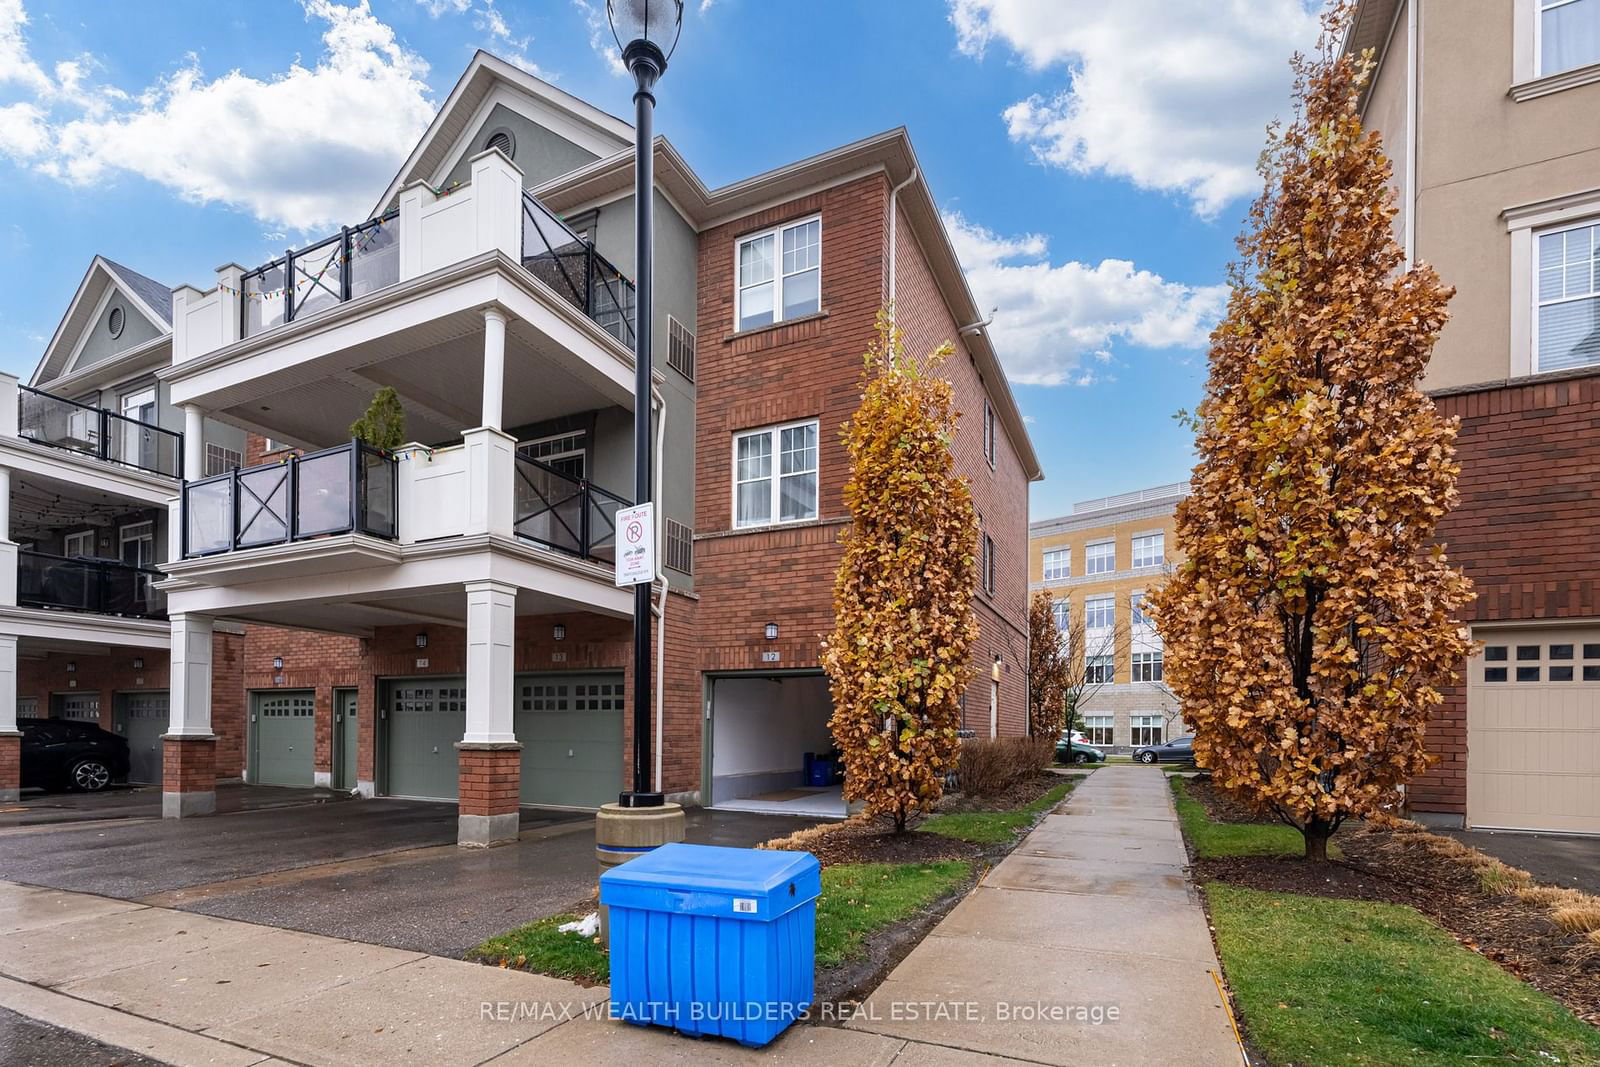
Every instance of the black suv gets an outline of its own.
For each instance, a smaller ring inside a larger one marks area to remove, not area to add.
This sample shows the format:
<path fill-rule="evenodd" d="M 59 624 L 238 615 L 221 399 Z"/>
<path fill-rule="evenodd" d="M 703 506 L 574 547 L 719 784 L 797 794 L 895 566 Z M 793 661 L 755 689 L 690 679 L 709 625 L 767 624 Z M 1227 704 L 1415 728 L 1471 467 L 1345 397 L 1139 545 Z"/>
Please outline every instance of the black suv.
<path fill-rule="evenodd" d="M 126 780 L 129 770 L 129 747 L 126 739 L 92 724 L 68 720 L 25 720 L 21 720 L 21 786 L 93 792 L 103 790 L 114 780 Z"/>

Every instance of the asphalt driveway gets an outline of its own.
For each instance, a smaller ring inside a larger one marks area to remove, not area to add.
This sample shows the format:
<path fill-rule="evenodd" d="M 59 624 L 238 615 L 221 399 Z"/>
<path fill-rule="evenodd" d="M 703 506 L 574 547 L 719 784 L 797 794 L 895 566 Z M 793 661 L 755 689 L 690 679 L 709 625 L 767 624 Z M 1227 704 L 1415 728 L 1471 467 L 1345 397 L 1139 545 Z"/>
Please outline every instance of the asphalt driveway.
<path fill-rule="evenodd" d="M 1595 837 L 1481 830 L 1440 830 L 1434 832 L 1444 833 L 1493 856 L 1512 866 L 1526 870 L 1542 883 L 1576 888 L 1594 894 L 1600 894 L 1600 837 Z"/>
<path fill-rule="evenodd" d="M 596 876 L 592 815 L 524 808 L 519 842 L 489 850 L 457 848 L 457 810 L 454 805 L 380 799 L 301 804 L 193 819 L 101 821 L 0 831 L 0 879 L 82 892 L 453 957 L 490 936 L 577 903 L 593 891 Z M 746 847 L 814 824 L 814 820 L 695 809 L 688 816 L 689 841 Z"/>

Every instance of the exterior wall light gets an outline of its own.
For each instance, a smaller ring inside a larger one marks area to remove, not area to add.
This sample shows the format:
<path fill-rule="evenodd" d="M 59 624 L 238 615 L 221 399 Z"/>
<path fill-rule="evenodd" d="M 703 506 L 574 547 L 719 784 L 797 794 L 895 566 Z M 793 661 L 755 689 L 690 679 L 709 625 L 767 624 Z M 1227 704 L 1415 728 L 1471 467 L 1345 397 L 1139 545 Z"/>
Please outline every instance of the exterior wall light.
<path fill-rule="evenodd" d="M 144 660 L 139 657 L 134 657 L 132 665 L 134 669 L 144 669 Z"/>
<path fill-rule="evenodd" d="M 418 633 L 415 637 L 415 644 L 417 648 L 426 648 L 428 645 L 429 638 L 427 633 Z"/>
<path fill-rule="evenodd" d="M 76 672 L 76 665 L 75 661 L 68 661 L 65 666 L 66 672 L 71 673 Z"/>
<path fill-rule="evenodd" d="M 552 634 L 554 641 L 563 641 L 566 637 L 566 628 L 564 624 L 560 623 L 553 624 Z"/>
<path fill-rule="evenodd" d="M 284 665 L 284 659 L 280 656 L 273 659 L 272 664 L 274 670 L 281 670 Z"/>
<path fill-rule="evenodd" d="M 767 640 L 774 640 L 778 638 L 779 634 L 779 630 L 778 625 L 774 622 L 768 622 L 765 627 L 765 636 Z"/>

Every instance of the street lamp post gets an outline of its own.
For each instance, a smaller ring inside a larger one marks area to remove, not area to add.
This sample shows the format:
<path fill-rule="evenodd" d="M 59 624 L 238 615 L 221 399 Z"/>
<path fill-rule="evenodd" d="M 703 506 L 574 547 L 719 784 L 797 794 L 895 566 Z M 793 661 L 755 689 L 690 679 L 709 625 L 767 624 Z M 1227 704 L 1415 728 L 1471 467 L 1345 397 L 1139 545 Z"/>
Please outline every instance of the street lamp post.
<path fill-rule="evenodd" d="M 607 0 L 607 15 L 625 63 L 635 80 L 635 264 L 636 282 L 634 335 L 636 370 L 634 403 L 635 501 L 640 504 L 652 502 L 651 426 L 653 299 L 653 129 L 654 90 L 677 43 L 683 12 L 683 0 Z M 667 803 L 650 782 L 652 681 L 650 643 L 653 582 L 646 580 L 634 585 L 633 740 L 631 787 L 620 794 L 617 804 L 603 805 L 596 818 L 596 857 L 601 873 L 660 845 L 684 839 L 684 815 L 680 805 Z M 608 938 L 606 908 L 600 908 L 602 932 Z"/>

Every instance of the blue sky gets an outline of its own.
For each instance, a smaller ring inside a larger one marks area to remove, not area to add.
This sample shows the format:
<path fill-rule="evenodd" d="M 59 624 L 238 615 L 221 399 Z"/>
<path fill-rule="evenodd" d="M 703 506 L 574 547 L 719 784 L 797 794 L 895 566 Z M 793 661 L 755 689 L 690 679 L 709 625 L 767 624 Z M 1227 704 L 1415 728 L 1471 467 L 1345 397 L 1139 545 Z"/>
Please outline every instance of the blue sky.
<path fill-rule="evenodd" d="M 992 330 L 1048 476 L 1032 490 L 1035 519 L 1067 511 L 1075 500 L 1187 478 L 1190 436 L 1171 417 L 1196 403 L 1204 377 L 1204 337 L 1223 305 L 1222 277 L 1254 179 L 1263 125 L 1286 106 L 1289 54 L 1315 36 L 1302 0 L 902 0 L 689 0 L 682 42 L 661 89 L 657 123 L 712 187 L 896 125 L 907 125 L 982 307 L 1000 307 Z M 362 218 L 478 46 L 501 55 L 618 115 L 629 111 L 629 82 L 616 68 L 599 0 L 265 0 L 247 4 L 0 0 L 0 163 L 8 209 L 0 215 L 0 369 L 29 373 L 95 252 L 169 283 L 203 283 L 221 261 L 255 264 L 335 224 Z"/>

